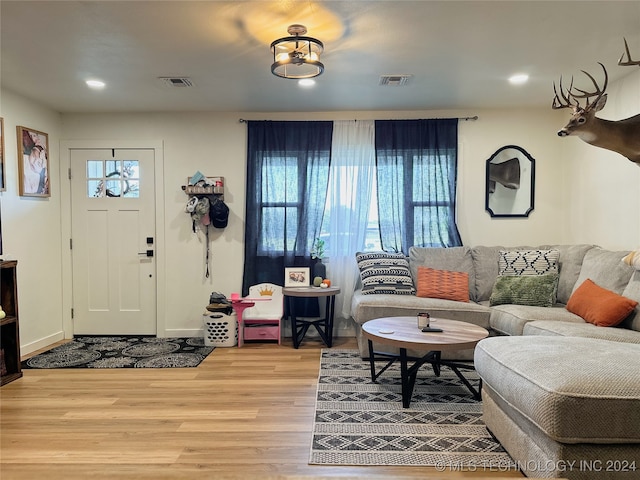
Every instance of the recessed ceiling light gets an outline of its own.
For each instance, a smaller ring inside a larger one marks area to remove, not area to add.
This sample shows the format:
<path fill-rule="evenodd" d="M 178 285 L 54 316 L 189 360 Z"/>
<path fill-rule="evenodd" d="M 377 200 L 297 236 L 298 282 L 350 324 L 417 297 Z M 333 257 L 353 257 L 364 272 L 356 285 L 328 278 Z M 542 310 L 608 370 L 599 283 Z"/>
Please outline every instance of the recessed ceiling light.
<path fill-rule="evenodd" d="M 520 85 L 526 83 L 530 77 L 526 74 L 515 74 L 509 78 L 509 82 L 512 84 L 516 85 Z"/>
<path fill-rule="evenodd" d="M 97 80 L 87 80 L 86 83 L 90 88 L 95 89 L 100 89 L 104 88 L 106 84 L 104 82 Z"/>
<path fill-rule="evenodd" d="M 315 80 L 311 79 L 300 79 L 298 82 L 299 86 L 304 87 L 310 87 L 316 84 Z"/>

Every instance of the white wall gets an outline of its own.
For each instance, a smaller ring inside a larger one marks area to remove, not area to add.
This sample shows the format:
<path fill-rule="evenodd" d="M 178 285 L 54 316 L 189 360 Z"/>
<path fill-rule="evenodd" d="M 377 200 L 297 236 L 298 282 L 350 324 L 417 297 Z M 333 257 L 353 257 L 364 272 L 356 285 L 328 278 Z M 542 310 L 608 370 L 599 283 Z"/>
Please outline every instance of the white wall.
<path fill-rule="evenodd" d="M 567 238 L 576 243 L 594 243 L 610 249 L 630 250 L 640 247 L 640 164 L 634 164 L 619 154 L 590 145 L 575 137 L 562 138 L 561 161 L 567 164 L 569 173 L 564 182 L 565 194 L 562 201 L 567 207 L 565 221 L 567 228 Z M 639 68 L 623 67 L 630 69 L 632 73 L 607 87 L 608 97 L 607 103 L 602 111 L 598 113 L 598 117 L 610 120 L 619 120 L 640 114 L 640 72 Z M 564 122 L 568 121 L 568 113 L 565 111 Z"/>
<path fill-rule="evenodd" d="M 461 148 L 460 171 L 458 187 L 458 225 L 464 245 L 530 245 L 569 242 L 563 235 L 564 208 L 561 202 L 564 166 L 559 157 L 559 140 L 555 133 L 558 127 L 553 111 L 549 108 L 536 110 L 503 110 L 481 111 L 479 121 L 461 124 L 460 134 Z M 486 162 L 496 150 L 505 145 L 517 145 L 527 151 L 535 160 L 534 210 L 526 217 L 491 217 L 485 210 L 485 182 Z"/>
<path fill-rule="evenodd" d="M 163 262 L 165 282 L 158 290 L 166 292 L 158 308 L 164 316 L 165 331 L 157 333 L 166 336 L 193 335 L 202 328 L 202 313 L 212 291 L 219 291 L 228 296 L 233 291 L 241 291 L 243 256 L 246 125 L 238 123 L 238 114 L 182 113 L 161 114 L 63 115 L 64 138 L 69 141 L 107 138 L 130 141 L 135 139 L 158 140 L 164 144 L 164 169 L 163 208 L 165 212 L 165 231 L 156 233 L 163 243 L 165 255 L 157 257 L 156 262 Z M 230 209 L 229 225 L 225 230 L 210 229 L 210 278 L 205 278 L 205 236 L 201 233 L 193 234 L 190 217 L 184 210 L 188 197 L 181 188 L 195 171 L 201 171 L 204 175 L 225 177 L 225 201 Z"/>
<path fill-rule="evenodd" d="M 164 147 L 164 185 L 162 194 L 165 217 L 163 237 L 166 256 L 157 259 L 166 273 L 160 308 L 164 310 L 166 329 L 159 335 L 190 335 L 201 329 L 201 313 L 212 290 L 228 294 L 240 290 L 242 281 L 245 183 L 246 127 L 238 119 L 305 119 L 310 120 L 432 118 L 478 115 L 480 120 L 459 123 L 460 148 L 458 194 L 458 226 L 465 245 L 506 245 L 552 243 L 595 243 L 607 248 L 635 249 L 640 241 L 638 167 L 614 154 L 610 161 L 594 153 L 597 149 L 574 138 L 560 139 L 555 133 L 566 120 L 566 112 L 549 109 L 502 110 L 315 113 L 288 114 L 278 113 L 223 113 L 65 114 L 61 116 L 33 105 L 29 101 L 3 91 L 2 115 L 10 135 L 18 117 L 23 124 L 50 133 L 53 172 L 52 197 L 44 202 L 17 198 L 15 152 L 8 148 L 7 158 L 10 189 L 2 194 L 3 231 L 6 249 L 21 261 L 19 272 L 21 327 L 21 344 L 28 349 L 58 335 L 68 313 L 61 303 L 60 278 L 68 285 L 70 273 L 59 252 L 71 232 L 64 231 L 69 208 L 61 199 L 60 189 L 69 189 L 65 174 L 56 176 L 54 171 L 69 160 L 59 159 L 55 146 L 59 142 L 113 139 L 128 141 L 139 139 L 156 141 Z M 485 210 L 485 162 L 499 147 L 515 144 L 528 151 L 536 161 L 535 210 L 526 218 L 491 218 Z M 225 177 L 225 199 L 231 210 L 229 226 L 211 236 L 211 278 L 204 278 L 204 246 L 202 236 L 192 234 L 190 220 L 184 209 L 187 197 L 180 188 L 197 169 L 205 174 Z M 611 100 L 603 114 L 614 108 L 631 110 L 628 115 L 640 112 L 636 75 L 609 86 Z M 349 335 L 350 325 L 343 321 L 338 328 Z M 33 213 L 33 220 L 25 221 L 23 212 Z M 40 264 L 47 266 L 44 280 L 39 269 Z M 8 147 L 15 144 L 15 137 L 6 139 Z M 37 259 L 28 259 L 34 250 L 38 252 Z M 616 107 L 615 96 L 623 107 Z"/>
<path fill-rule="evenodd" d="M 2 90 L 0 114 L 4 119 L 6 191 L 0 193 L 2 216 L 3 259 L 18 259 L 17 277 L 21 344 L 33 350 L 46 346 L 63 338 L 62 318 L 61 259 L 62 246 L 59 163 L 58 146 L 60 140 L 61 118 L 59 114 L 23 98 Z M 47 198 L 31 197 L 19 197 L 18 192 L 18 170 L 16 126 L 22 126 L 47 133 L 49 142 L 50 182 L 51 196 Z"/>
<path fill-rule="evenodd" d="M 240 117 L 262 119 L 412 118 L 466 116 L 467 112 L 362 112 L 299 114 L 233 114 L 201 113 L 63 115 L 63 132 L 66 140 L 109 138 L 113 139 L 158 138 L 164 142 L 164 170 L 165 185 L 164 206 L 166 218 L 165 244 L 166 298 L 164 304 L 167 335 L 187 335 L 200 328 L 200 314 L 211 290 L 228 294 L 239 290 L 242 284 L 246 137 L 246 125 L 238 122 Z M 546 109 L 537 112 L 505 111 L 474 111 L 481 118 L 477 121 L 460 122 L 460 139 L 462 150 L 460 157 L 459 206 L 460 231 L 465 244 L 531 243 L 561 242 L 562 213 L 557 209 L 562 177 L 553 171 L 559 148 L 553 114 Z M 496 149 L 508 144 L 516 144 L 526 149 L 536 160 L 538 175 L 536 208 L 528 219 L 492 219 L 484 209 L 485 187 L 485 162 Z M 197 169 L 207 175 L 225 176 L 225 199 L 231 211 L 229 226 L 224 231 L 214 233 L 211 242 L 212 275 L 208 280 L 204 276 L 204 251 L 203 236 L 192 234 L 190 220 L 183 208 L 187 198 L 180 188 Z M 341 322 L 337 330 L 350 330 L 349 322 Z"/>

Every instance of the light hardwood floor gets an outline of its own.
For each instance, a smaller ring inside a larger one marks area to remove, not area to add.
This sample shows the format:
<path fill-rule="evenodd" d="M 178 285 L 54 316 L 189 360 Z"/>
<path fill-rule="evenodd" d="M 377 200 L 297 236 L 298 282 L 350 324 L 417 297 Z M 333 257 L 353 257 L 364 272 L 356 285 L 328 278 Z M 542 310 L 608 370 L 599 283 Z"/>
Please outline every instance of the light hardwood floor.
<path fill-rule="evenodd" d="M 414 467 L 344 467 L 308 465 L 321 342 L 307 338 L 297 351 L 286 338 L 282 344 L 248 344 L 241 348 L 217 348 L 199 367 L 187 369 L 25 370 L 23 378 L 6 385 L 0 390 L 1 412 L 0 426 L 1 444 L 0 476 L 2 480 L 23 479 L 119 479 L 302 478 L 309 479 L 338 478 L 470 478 L 523 477 L 519 472 L 437 472 L 434 468 Z M 334 348 L 356 348 L 355 338 L 336 338 Z"/>

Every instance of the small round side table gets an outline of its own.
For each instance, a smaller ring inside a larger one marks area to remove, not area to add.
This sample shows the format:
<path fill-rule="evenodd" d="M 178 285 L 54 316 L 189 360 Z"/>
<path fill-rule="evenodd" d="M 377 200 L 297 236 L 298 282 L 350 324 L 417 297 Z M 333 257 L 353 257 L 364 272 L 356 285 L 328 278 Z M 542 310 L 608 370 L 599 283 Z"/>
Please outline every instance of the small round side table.
<path fill-rule="evenodd" d="M 312 325 L 318 332 L 323 341 L 328 347 L 332 346 L 333 329 L 335 302 L 336 295 L 340 293 L 340 288 L 333 286 L 328 288 L 312 287 L 284 287 L 283 292 L 288 308 L 288 315 L 291 322 L 293 345 L 297 349 L 307 332 Z M 323 318 L 315 319 L 301 319 L 297 318 L 295 310 L 295 297 L 315 298 L 326 297 L 326 303 L 325 314 Z"/>

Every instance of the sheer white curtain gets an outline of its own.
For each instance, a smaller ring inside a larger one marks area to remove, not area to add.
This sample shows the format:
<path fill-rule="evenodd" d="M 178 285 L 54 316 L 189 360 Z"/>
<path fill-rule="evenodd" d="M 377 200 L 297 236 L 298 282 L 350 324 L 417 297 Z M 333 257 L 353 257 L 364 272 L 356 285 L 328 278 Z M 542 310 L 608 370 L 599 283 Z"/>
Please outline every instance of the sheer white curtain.
<path fill-rule="evenodd" d="M 354 254 L 364 248 L 370 207 L 375 185 L 375 121 L 335 121 L 333 130 L 326 214 L 324 231 L 329 233 L 327 254 L 329 258 L 327 275 L 334 284 L 341 287 L 341 293 L 336 299 L 336 315 L 349 319 L 353 291 L 359 276 Z"/>

